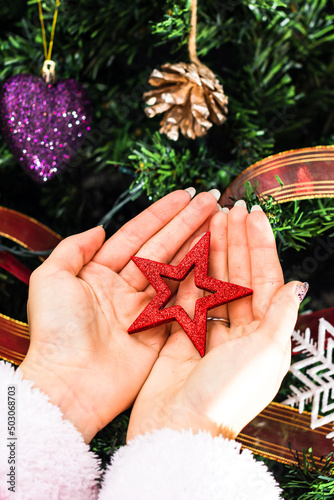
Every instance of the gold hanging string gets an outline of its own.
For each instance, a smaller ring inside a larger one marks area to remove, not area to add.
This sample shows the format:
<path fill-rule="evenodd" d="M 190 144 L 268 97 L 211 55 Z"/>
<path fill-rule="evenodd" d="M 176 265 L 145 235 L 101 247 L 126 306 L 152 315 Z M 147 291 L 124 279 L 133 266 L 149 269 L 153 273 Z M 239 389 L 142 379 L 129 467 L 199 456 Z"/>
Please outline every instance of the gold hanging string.
<path fill-rule="evenodd" d="M 191 0 L 191 28 L 188 45 L 189 55 L 191 62 L 195 63 L 197 65 L 201 65 L 201 63 L 198 58 L 197 54 L 196 45 L 196 41 L 197 19 L 197 0 Z"/>
<path fill-rule="evenodd" d="M 45 60 L 51 60 L 54 38 L 55 30 L 58 14 L 58 12 L 60 4 L 60 0 L 56 0 L 56 6 L 54 14 L 52 27 L 49 48 L 47 49 L 46 35 L 43 14 L 42 9 L 41 0 L 38 0 L 39 15 L 41 24 L 44 52 Z"/>
<path fill-rule="evenodd" d="M 191 28 L 189 37 L 188 48 L 190 61 L 194 64 L 201 69 L 202 74 L 207 74 L 211 79 L 213 76 L 211 70 L 204 64 L 200 61 L 197 55 L 196 43 L 197 21 L 197 0 L 191 0 L 190 11 L 191 9 Z"/>

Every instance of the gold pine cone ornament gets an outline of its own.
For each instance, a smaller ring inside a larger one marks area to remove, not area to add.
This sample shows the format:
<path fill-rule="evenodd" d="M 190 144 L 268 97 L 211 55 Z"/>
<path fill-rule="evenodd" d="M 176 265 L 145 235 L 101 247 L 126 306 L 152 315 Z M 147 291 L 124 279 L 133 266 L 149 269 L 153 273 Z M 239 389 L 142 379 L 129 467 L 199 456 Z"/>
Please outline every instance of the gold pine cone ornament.
<path fill-rule="evenodd" d="M 223 90 L 222 86 L 212 71 L 204 65 L 200 64 L 179 62 L 175 64 L 164 64 L 160 70 L 154 69 L 148 82 L 157 89 L 144 93 L 143 98 L 148 106 L 145 110 L 146 115 L 151 118 L 160 113 L 165 113 L 160 124 L 160 133 L 164 133 L 171 139 L 176 141 L 179 136 L 179 129 L 185 137 L 192 139 L 204 136 L 214 124 L 220 125 L 226 120 L 228 99 Z"/>

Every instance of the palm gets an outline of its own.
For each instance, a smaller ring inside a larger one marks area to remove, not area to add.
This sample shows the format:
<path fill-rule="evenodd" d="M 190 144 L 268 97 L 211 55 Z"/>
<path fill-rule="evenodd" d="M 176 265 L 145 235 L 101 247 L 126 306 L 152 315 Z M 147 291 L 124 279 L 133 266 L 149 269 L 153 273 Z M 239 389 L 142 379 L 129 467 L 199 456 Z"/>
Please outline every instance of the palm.
<path fill-rule="evenodd" d="M 176 343 L 168 341 L 162 350 L 155 364 L 150 378 L 144 387 L 138 400 L 140 404 L 140 397 L 146 400 L 145 391 L 150 395 L 155 394 L 154 407 L 157 403 L 157 392 L 161 398 L 162 407 L 167 399 L 170 410 L 167 418 L 170 427 L 181 428 L 191 425 L 196 414 L 196 421 L 212 420 L 212 431 L 224 426 L 224 434 L 233 437 L 237 435 L 247 422 L 253 419 L 274 397 L 279 387 L 282 377 L 289 365 L 289 352 L 287 348 L 284 355 L 271 344 L 264 346 L 263 333 L 258 327 L 258 321 L 243 328 L 227 330 L 223 325 L 210 325 L 208 333 L 213 346 L 207 348 L 205 357 L 201 359 L 195 351 L 192 357 L 181 360 L 180 348 L 176 349 Z M 145 413 L 154 414 L 153 404 L 150 409 L 146 408 Z M 253 394 L 256 387 L 260 388 L 261 395 Z M 175 332 L 175 336 L 184 334 L 180 331 Z M 150 387 L 150 380 L 155 380 Z"/>
<path fill-rule="evenodd" d="M 113 404 L 116 397 L 121 411 L 125 409 L 131 404 L 146 378 L 165 340 L 165 327 L 152 329 L 148 335 L 129 335 L 126 330 L 150 299 L 149 290 L 139 293 L 125 282 L 121 277 L 103 265 L 91 262 L 82 269 L 78 278 L 65 271 L 53 274 L 46 278 L 41 289 L 34 295 L 33 302 L 38 301 L 41 314 L 32 320 L 31 327 L 35 334 L 33 339 L 36 356 L 57 375 L 62 377 L 83 408 L 89 403 L 93 406 L 101 428 L 109 422 Z M 110 387 L 110 380 L 117 380 L 117 385 L 112 392 Z M 57 296 L 53 290 L 58 290 Z M 103 397 L 104 404 L 100 403 Z"/>

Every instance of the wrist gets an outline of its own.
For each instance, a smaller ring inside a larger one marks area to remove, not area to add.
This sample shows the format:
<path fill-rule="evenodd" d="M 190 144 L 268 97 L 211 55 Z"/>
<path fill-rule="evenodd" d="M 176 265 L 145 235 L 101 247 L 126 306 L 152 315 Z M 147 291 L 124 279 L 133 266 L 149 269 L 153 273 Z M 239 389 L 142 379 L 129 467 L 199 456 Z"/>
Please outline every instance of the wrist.
<path fill-rule="evenodd" d="M 186 397 L 183 392 L 179 392 L 175 399 L 174 404 L 171 406 L 172 410 L 169 417 L 171 423 L 171 427 L 176 430 L 191 429 L 195 433 L 202 431 L 206 431 L 210 433 L 212 437 L 217 437 L 219 436 L 228 439 L 235 439 L 239 433 L 223 419 L 215 420 L 214 415 L 210 415 L 209 411 L 203 411 L 203 406 L 198 404 L 194 405 L 189 397 Z"/>
<path fill-rule="evenodd" d="M 191 429 L 194 434 L 204 431 L 208 432 L 213 437 L 222 437 L 230 440 L 236 438 L 238 433 L 231 428 L 223 424 L 219 425 L 209 419 L 205 417 L 196 415 L 191 417 L 186 417 L 178 424 L 172 421 L 170 425 L 166 425 L 166 426 L 179 431 Z"/>
<path fill-rule="evenodd" d="M 217 423 L 213 421 L 210 417 L 191 408 L 189 404 L 185 404 L 183 398 L 178 394 L 174 396 L 155 396 L 154 403 L 146 401 L 143 397 L 141 402 L 136 401 L 131 413 L 127 435 L 127 442 L 142 434 L 167 427 L 176 431 L 191 430 L 195 434 L 201 431 L 206 431 L 210 433 L 212 437 L 216 437 L 220 436 L 229 439 L 236 439 L 238 432 L 224 424 L 223 422 Z"/>
<path fill-rule="evenodd" d="M 185 430 L 191 430 L 194 435 L 202 431 L 206 431 L 210 433 L 212 437 L 222 437 L 231 440 L 236 439 L 238 433 L 234 432 L 233 430 L 223 426 L 218 426 L 208 421 L 201 421 L 197 420 L 197 421 L 178 423 L 178 424 L 172 421 L 167 421 L 162 425 L 154 425 L 149 428 L 145 427 L 145 433 L 148 432 L 152 433 L 153 431 L 162 429 L 163 428 L 167 428 L 181 432 Z M 128 429 L 126 441 L 129 442 L 137 436 L 143 434 L 140 424 L 131 424 L 131 419 Z"/>
<path fill-rule="evenodd" d="M 38 366 L 27 356 L 19 366 L 23 379 L 33 382 L 33 387 L 40 389 L 43 393 L 47 395 L 52 404 L 59 407 L 64 419 L 70 421 L 82 435 L 85 442 L 88 444 L 99 430 L 91 423 L 95 421 L 92 415 L 92 411 L 89 405 L 83 407 L 82 401 L 75 395 L 75 388 L 71 388 L 66 382 L 66 377 L 59 376 L 48 368 Z"/>

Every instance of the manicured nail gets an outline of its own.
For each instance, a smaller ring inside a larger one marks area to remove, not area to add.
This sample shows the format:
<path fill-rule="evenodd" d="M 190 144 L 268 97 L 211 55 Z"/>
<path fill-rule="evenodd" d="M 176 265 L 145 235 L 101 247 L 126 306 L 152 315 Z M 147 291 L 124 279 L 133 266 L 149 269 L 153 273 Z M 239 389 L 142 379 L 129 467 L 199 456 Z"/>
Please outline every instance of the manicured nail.
<path fill-rule="evenodd" d="M 96 227 L 102 227 L 104 230 L 104 228 L 103 224 L 101 224 Z"/>
<path fill-rule="evenodd" d="M 221 196 L 221 194 L 219 190 L 217 189 L 212 189 L 208 192 L 210 193 L 214 196 L 217 201 L 218 202 Z"/>
<path fill-rule="evenodd" d="M 225 207 L 223 207 L 222 206 L 221 211 L 227 214 L 229 213 L 229 208 Z"/>
<path fill-rule="evenodd" d="M 184 190 L 190 195 L 190 199 L 192 199 L 195 195 L 196 193 L 196 189 L 193 187 L 189 187 Z"/>
<path fill-rule="evenodd" d="M 234 206 L 239 206 L 247 208 L 246 207 L 246 202 L 243 200 L 239 200 L 235 202 Z"/>
<path fill-rule="evenodd" d="M 303 282 L 305 283 L 299 284 L 296 287 L 296 293 L 299 299 L 300 303 L 303 301 L 307 293 L 309 288 L 309 284 L 307 282 Z"/>
<path fill-rule="evenodd" d="M 263 211 L 260 205 L 253 205 L 251 208 L 251 212 L 259 211 L 263 212 Z"/>

